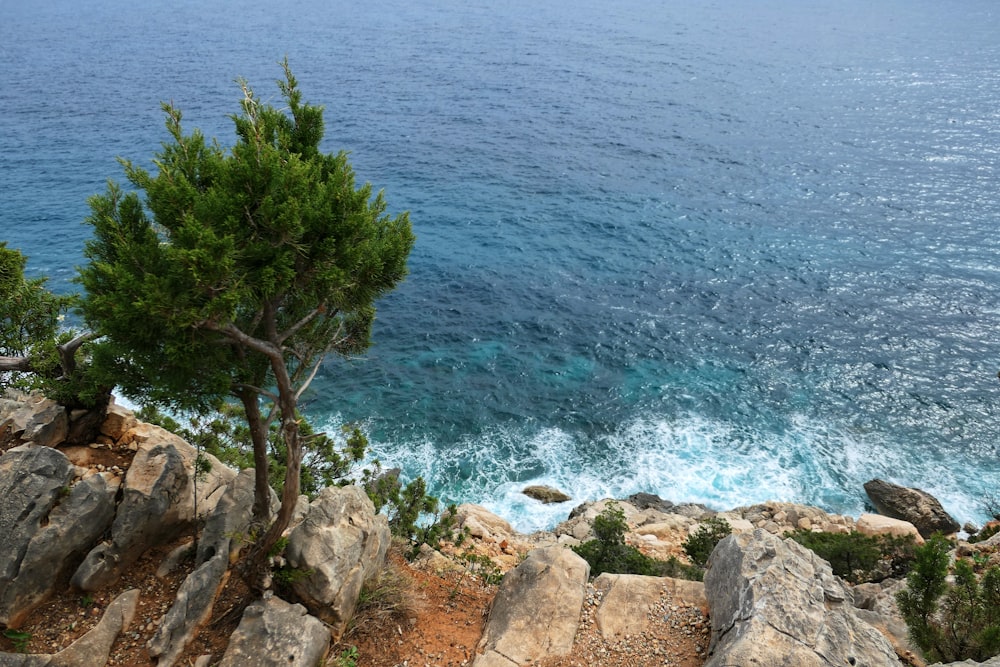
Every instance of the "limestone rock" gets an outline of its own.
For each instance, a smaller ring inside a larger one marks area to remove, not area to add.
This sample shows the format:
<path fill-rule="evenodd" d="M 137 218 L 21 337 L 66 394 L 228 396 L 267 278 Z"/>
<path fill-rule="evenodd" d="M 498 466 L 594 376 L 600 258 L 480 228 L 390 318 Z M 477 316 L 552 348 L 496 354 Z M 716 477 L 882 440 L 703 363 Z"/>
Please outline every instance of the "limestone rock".
<path fill-rule="evenodd" d="M 1000 667 L 1000 656 L 996 656 L 981 663 L 969 660 L 944 664 L 940 663 L 935 663 L 929 667 Z"/>
<path fill-rule="evenodd" d="M 10 442 L 21 443 L 31 442 L 37 445 L 53 447 L 64 441 L 69 431 L 69 417 L 65 408 L 54 401 L 37 394 L 26 395 L 14 392 L 7 396 L 0 407 L 0 445 Z"/>
<path fill-rule="evenodd" d="M 853 608 L 851 591 L 833 575 L 829 565 L 810 551 L 790 540 L 783 540 L 761 529 L 750 533 L 733 534 L 721 541 L 712 554 L 705 580 L 705 588 L 711 609 L 712 639 L 707 667 L 721 667 L 725 665 L 784 667 L 829 667 L 847 665 L 864 665 L 868 667 L 899 667 L 900 663 L 888 642 L 878 631 L 858 618 Z"/>
<path fill-rule="evenodd" d="M 305 519 L 290 533 L 285 554 L 289 567 L 307 574 L 291 583 L 295 593 L 312 613 L 331 626 L 331 634 L 338 640 L 354 612 L 363 583 L 381 570 L 385 561 L 390 535 L 386 516 L 376 513 L 373 504 L 360 486 L 325 488 L 311 505 Z"/>
<path fill-rule="evenodd" d="M 864 514 L 856 521 L 856 528 L 858 532 L 869 536 L 888 535 L 902 537 L 913 536 L 917 544 L 923 544 L 924 540 L 913 524 L 909 522 L 885 516 L 872 514 Z"/>
<path fill-rule="evenodd" d="M 240 549 L 240 541 L 232 539 L 235 535 L 244 533 L 251 520 L 254 491 L 254 469 L 248 469 L 239 473 L 228 487 L 209 518 L 199 540 L 196 569 L 185 578 L 170 609 L 164 617 L 149 643 L 149 654 L 156 659 L 158 667 L 170 667 L 209 618 L 219 593 L 227 582 L 229 565 Z"/>
<path fill-rule="evenodd" d="M 928 538 L 936 532 L 951 534 L 961 529 L 959 523 L 945 511 L 938 500 L 929 494 L 919 489 L 903 487 L 880 479 L 874 479 L 864 484 L 865 490 L 877 511 L 881 514 L 912 523 L 924 538 Z"/>
<path fill-rule="evenodd" d="M 0 619 L 9 625 L 16 626 L 39 605 L 44 602 L 76 567 L 111 524 L 115 509 L 114 499 L 119 485 L 119 479 L 108 472 L 88 476 L 67 489 L 62 486 L 57 504 L 48 512 L 44 523 L 31 538 L 23 554 L 16 577 L 0 593 Z"/>
<path fill-rule="evenodd" d="M 306 608 L 299 604 L 290 604 L 276 597 L 272 597 L 252 603 L 246 610 L 236 631 L 232 636 L 219 667 L 314 667 L 321 663 L 329 649 L 330 634 L 322 622 L 308 614 Z"/>
<path fill-rule="evenodd" d="M 479 505 L 465 503 L 458 506 L 456 512 L 456 522 L 459 530 L 468 529 L 470 535 L 476 538 L 499 542 L 510 537 L 515 532 L 509 523 L 505 520 Z"/>
<path fill-rule="evenodd" d="M 567 654 L 572 647 L 586 593 L 586 584 L 589 574 L 589 565 L 571 550 L 557 546 L 533 550 L 524 562 L 506 575 L 494 600 L 490 616 L 479 645 L 482 654 L 476 657 L 472 667 L 517 666 Z"/>
<path fill-rule="evenodd" d="M 9 450 L 0 457 L 0 533 L 3 537 L 0 553 L 0 599 L 6 598 L 8 590 L 18 576 L 22 563 L 32 541 L 41 529 L 50 513 L 68 490 L 73 473 L 72 466 L 66 457 L 57 450 L 47 447 L 31 445 L 23 445 Z M 10 614 L 17 611 L 6 607 L 0 614 L 0 623 L 7 625 L 10 621 Z"/>
<path fill-rule="evenodd" d="M 663 513 L 667 513 L 674 507 L 674 503 L 663 499 L 658 495 L 640 492 L 629 496 L 624 500 L 639 510 L 652 509 Z"/>
<path fill-rule="evenodd" d="M 100 428 L 100 433 L 105 436 L 116 442 L 120 440 L 128 431 L 136 427 L 139 423 L 132 412 L 126 408 L 114 403 L 108 405 L 104 420 Z"/>
<path fill-rule="evenodd" d="M 570 496 L 559 490 L 550 486 L 538 485 L 533 485 L 525 488 L 522 493 L 531 498 L 538 500 L 544 504 L 552 504 L 566 502 L 572 499 Z"/>
<path fill-rule="evenodd" d="M 630 636 L 636 636 L 654 631 L 653 623 L 663 614 L 655 614 L 657 606 L 665 592 L 669 591 L 673 604 L 693 606 L 706 610 L 708 606 L 703 583 L 669 578 L 635 575 L 602 573 L 594 581 L 594 589 L 602 594 L 601 603 L 595 616 L 598 627 L 604 639 L 610 642 L 619 642 Z"/>
<path fill-rule="evenodd" d="M 195 480 L 194 462 L 197 456 L 196 450 L 180 438 L 158 427 L 146 424 L 139 424 L 123 436 L 122 440 L 135 443 L 138 449 L 124 479 L 123 494 L 113 523 L 110 543 L 99 545 L 92 550 L 73 576 L 72 584 L 84 591 L 94 591 L 117 580 L 122 570 L 135 562 L 150 545 L 169 541 L 191 527 L 196 520 L 196 505 L 198 515 L 203 515 L 212 510 L 226 484 L 237 474 L 212 456 L 203 454 L 209 461 L 209 473 Z"/>

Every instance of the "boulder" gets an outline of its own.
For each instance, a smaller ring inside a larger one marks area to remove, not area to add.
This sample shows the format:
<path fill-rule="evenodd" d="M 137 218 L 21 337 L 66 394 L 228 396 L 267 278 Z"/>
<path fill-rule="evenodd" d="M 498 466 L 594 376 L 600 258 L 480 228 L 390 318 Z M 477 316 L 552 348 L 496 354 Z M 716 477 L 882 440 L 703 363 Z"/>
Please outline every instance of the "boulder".
<path fill-rule="evenodd" d="M 924 540 L 914 525 L 910 522 L 885 516 L 872 514 L 864 514 L 856 521 L 856 530 L 862 534 L 870 536 L 887 535 L 901 537 L 912 536 L 917 544 L 923 544 Z"/>
<path fill-rule="evenodd" d="M 546 504 L 552 504 L 566 502 L 572 499 L 569 495 L 553 487 L 541 485 L 533 485 L 525 488 L 522 493 L 527 496 Z"/>
<path fill-rule="evenodd" d="M 276 597 L 269 598 L 252 603 L 246 610 L 236 631 L 231 638 L 227 649 L 220 663 L 220 667 L 317 667 L 329 651 L 330 634 L 322 622 L 308 614 L 306 608 L 299 604 L 290 604 Z"/>
<path fill-rule="evenodd" d="M 864 489 L 878 513 L 894 518 L 910 522 L 916 527 L 921 536 L 928 538 L 935 533 L 952 534 L 960 529 L 958 522 L 945 511 L 937 499 L 920 489 L 903 487 L 880 479 L 874 479 L 864 483 Z"/>
<path fill-rule="evenodd" d="M 37 445 L 53 447 L 63 442 L 66 438 L 69 431 L 69 417 L 65 407 L 39 394 L 22 394 L 14 392 L 7 395 L 0 406 L 0 446 L 13 442 L 17 444 L 31 442 Z"/>
<path fill-rule="evenodd" d="M 570 550 L 559 546 L 552 546 L 531 551 L 525 561 L 506 575 L 495 597 L 488 621 L 479 645 L 480 655 L 473 661 L 473 667 L 518 666 L 568 654 L 572 648 L 586 594 L 586 585 L 590 569 L 587 562 Z"/>
<path fill-rule="evenodd" d="M 664 599 L 669 597 L 670 605 L 696 607 L 700 610 L 707 610 L 708 606 L 703 583 L 669 578 L 637 575 L 603 573 L 594 580 L 594 588 L 600 595 L 600 605 L 595 615 L 597 624 L 603 638 L 610 642 L 618 642 L 630 637 L 655 632 L 654 625 L 664 623 Z"/>
<path fill-rule="evenodd" d="M 456 512 L 456 525 L 459 530 L 467 530 L 472 537 L 483 540 L 500 542 L 511 537 L 515 532 L 509 523 L 505 520 L 479 505 L 465 503 L 458 506 Z"/>
<path fill-rule="evenodd" d="M 712 554 L 705 580 L 705 589 L 711 610 L 712 638 L 706 667 L 721 667 L 725 665 L 788 667 L 827 667 L 863 664 L 867 667 L 899 667 L 900 663 L 889 643 L 876 629 L 859 619 L 854 609 L 851 591 L 832 572 L 828 563 L 792 540 L 785 540 L 759 529 L 751 533 L 733 534 L 721 541 Z"/>
<path fill-rule="evenodd" d="M 639 510 L 653 509 L 663 513 L 668 513 L 675 504 L 658 496 L 658 495 L 641 492 L 629 496 L 624 500 Z"/>
<path fill-rule="evenodd" d="M 52 510 L 69 491 L 69 485 L 73 477 L 73 467 L 63 454 L 53 448 L 31 445 L 22 445 L 9 450 L 0 457 L 0 533 L 3 537 L 0 553 L 0 599 L 7 597 L 7 591 L 18 576 L 25 556 L 32 541 L 42 528 Z M 0 617 L 0 623 L 9 624 L 11 610 L 7 609 Z"/>
<path fill-rule="evenodd" d="M 116 494 L 121 480 L 110 473 L 90 474 L 69 487 L 61 487 L 59 498 L 29 541 L 21 559 L 14 579 L 0 591 L 0 622 L 16 627 L 36 608 L 51 596 L 68 578 L 84 557 L 110 526 L 114 516 Z"/>
<path fill-rule="evenodd" d="M 198 517 L 210 512 L 219 499 L 227 483 L 237 474 L 210 455 L 202 454 L 209 461 L 209 471 L 195 478 L 196 450 L 180 438 L 158 427 L 147 424 L 139 424 L 123 436 L 122 440 L 135 444 L 137 450 L 125 477 L 122 496 L 113 522 L 110 542 L 101 544 L 91 550 L 72 578 L 72 584 L 84 591 L 94 591 L 117 580 L 123 570 L 131 565 L 152 545 L 169 541 L 192 527 Z"/>
<path fill-rule="evenodd" d="M 285 555 L 289 567 L 300 574 L 292 582 L 292 588 L 299 599 L 312 613 L 331 626 L 330 631 L 335 639 L 339 639 L 355 610 L 363 583 L 377 574 L 384 566 L 390 535 L 386 516 L 376 513 L 372 502 L 359 486 L 324 488 L 311 506 L 305 518 L 289 535 Z"/>

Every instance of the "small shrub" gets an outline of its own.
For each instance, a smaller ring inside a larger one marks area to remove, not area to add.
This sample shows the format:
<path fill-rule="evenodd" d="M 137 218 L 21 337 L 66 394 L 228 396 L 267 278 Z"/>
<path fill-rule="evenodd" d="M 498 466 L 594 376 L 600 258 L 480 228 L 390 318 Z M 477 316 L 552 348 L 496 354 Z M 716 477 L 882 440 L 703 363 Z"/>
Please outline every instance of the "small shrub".
<path fill-rule="evenodd" d="M 617 503 L 609 502 L 604 510 L 595 519 L 593 528 L 596 538 L 572 548 L 590 564 L 592 577 L 598 576 L 602 573 L 635 574 L 654 576 L 672 576 L 680 578 L 701 579 L 701 571 L 693 572 L 674 558 L 669 561 L 662 561 L 646 556 L 634 547 L 626 544 L 624 537 L 627 527 L 623 511 Z"/>
<path fill-rule="evenodd" d="M 12 642 L 15 652 L 20 653 L 27 653 L 27 648 L 32 638 L 32 634 L 25 631 L 19 631 L 12 628 L 9 628 L 3 631 L 3 636 L 10 640 Z"/>
<path fill-rule="evenodd" d="M 953 583 L 948 583 L 950 543 L 941 536 L 935 536 L 917 550 L 913 567 L 907 578 L 907 586 L 897 596 L 898 606 L 909 628 L 911 637 L 931 662 L 955 662 L 970 659 L 982 662 L 1000 652 L 1000 567 L 995 566 L 986 571 L 981 579 L 977 578 L 970 561 L 957 559 L 952 569 Z"/>
<path fill-rule="evenodd" d="M 1000 532 L 1000 523 L 994 523 L 985 527 L 977 533 L 969 537 L 967 541 L 971 544 L 981 542 L 986 540 Z"/>
<path fill-rule="evenodd" d="M 504 575 L 499 566 L 497 566 L 489 556 L 476 554 L 471 552 L 467 552 L 462 556 L 466 562 L 471 573 L 479 577 L 483 584 L 488 585 L 498 585 L 502 580 Z"/>
<path fill-rule="evenodd" d="M 330 664 L 334 667 L 357 667 L 358 650 L 356 646 L 352 646 L 347 648 L 346 648 L 337 656 L 333 660 Z"/>
<path fill-rule="evenodd" d="M 711 517 L 704 521 L 693 534 L 686 539 L 682 546 L 693 564 L 701 568 L 705 567 L 711 553 L 719 542 L 727 536 L 731 534 L 732 530 L 728 522 L 717 517 Z"/>
<path fill-rule="evenodd" d="M 811 550 L 830 564 L 834 574 L 854 584 L 870 581 L 880 581 L 889 577 L 902 577 L 908 572 L 914 557 L 915 542 L 912 536 L 901 537 L 888 535 L 870 536 L 854 531 L 847 533 L 831 533 L 797 530 L 789 535 L 794 541 Z"/>

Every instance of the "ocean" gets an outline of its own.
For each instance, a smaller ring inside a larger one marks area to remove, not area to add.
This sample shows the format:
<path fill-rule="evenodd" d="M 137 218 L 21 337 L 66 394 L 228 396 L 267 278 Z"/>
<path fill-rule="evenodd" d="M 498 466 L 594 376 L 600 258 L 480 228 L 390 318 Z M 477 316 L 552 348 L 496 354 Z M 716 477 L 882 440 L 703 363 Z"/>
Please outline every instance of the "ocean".
<path fill-rule="evenodd" d="M 318 427 L 362 424 L 382 465 L 425 477 L 432 491 L 448 501 L 481 503 L 526 531 L 552 526 L 578 502 L 642 491 L 720 509 L 770 500 L 802 502 L 853 516 L 865 511 L 864 481 L 877 477 L 930 491 L 961 521 L 986 519 L 983 497 L 1000 489 L 1000 7 L 989 0 L 947 3 L 926 0 L 718 2 L 565 0 L 477 2 L 187 0 L 159 3 L 0 0 L 0 239 L 29 255 L 29 273 L 66 292 L 82 258 L 88 197 L 122 176 L 118 155 L 147 166 L 166 135 L 159 103 L 171 100 L 185 112 L 185 124 L 230 145 L 242 76 L 266 99 L 278 101 L 279 60 L 287 56 L 308 101 L 326 105 L 326 151 L 348 150 L 359 179 L 384 190 L 391 212 L 409 211 L 417 238 L 406 282 L 379 303 L 373 346 L 362 359 L 328 361 L 305 398 L 305 412 Z M 569 503 L 543 507 L 520 492 L 535 483 L 555 485 L 574 497 Z"/>

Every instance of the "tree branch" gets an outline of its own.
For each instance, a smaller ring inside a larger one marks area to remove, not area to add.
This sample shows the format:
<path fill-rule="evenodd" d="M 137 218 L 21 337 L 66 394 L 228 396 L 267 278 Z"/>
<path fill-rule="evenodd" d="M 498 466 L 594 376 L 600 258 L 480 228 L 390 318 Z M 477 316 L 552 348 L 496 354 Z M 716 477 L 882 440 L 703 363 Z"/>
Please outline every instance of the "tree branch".
<path fill-rule="evenodd" d="M 266 397 L 276 403 L 278 399 L 277 395 L 269 391 L 247 383 L 234 383 L 233 386 L 236 390 L 245 389 Z"/>
<path fill-rule="evenodd" d="M 0 372 L 14 371 L 27 372 L 31 372 L 33 369 L 30 356 L 0 356 Z"/>
<path fill-rule="evenodd" d="M 306 315 L 301 319 L 283 332 L 278 335 L 277 342 L 280 346 L 290 337 L 318 315 L 323 312 L 324 309 L 317 307 Z"/>
<path fill-rule="evenodd" d="M 308 377 L 296 391 L 294 397 L 297 402 L 302 394 L 308 387 L 317 374 L 318 370 L 326 355 L 320 355 L 320 356 L 314 365 Z"/>

